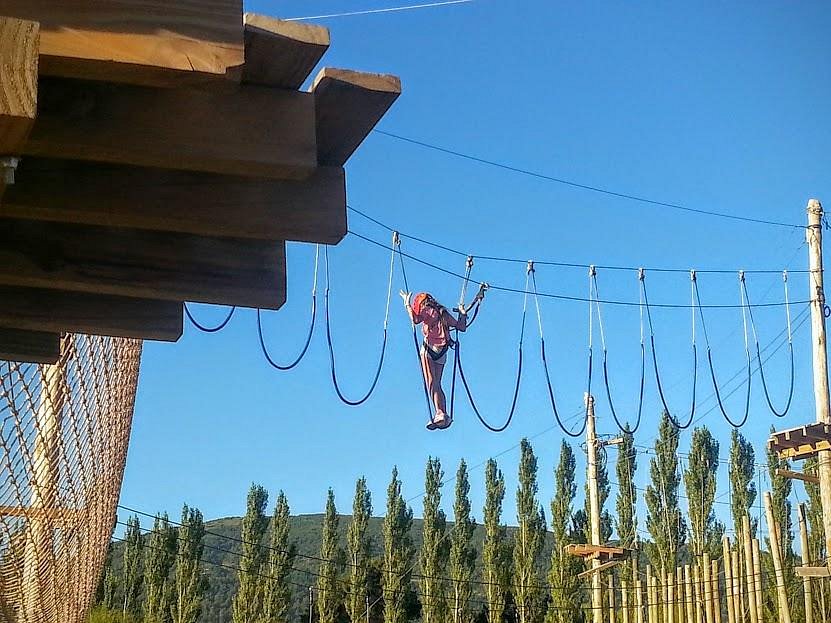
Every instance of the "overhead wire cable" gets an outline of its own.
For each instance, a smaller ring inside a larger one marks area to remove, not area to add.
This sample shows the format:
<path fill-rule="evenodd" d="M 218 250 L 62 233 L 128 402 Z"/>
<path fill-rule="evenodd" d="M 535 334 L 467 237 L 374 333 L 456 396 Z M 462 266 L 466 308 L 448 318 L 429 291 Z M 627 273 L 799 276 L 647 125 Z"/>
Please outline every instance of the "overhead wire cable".
<path fill-rule="evenodd" d="M 371 396 L 377 386 L 383 366 L 387 346 L 389 314 L 396 253 L 394 243 L 390 248 L 390 265 L 383 328 L 383 338 L 377 367 L 369 389 L 363 396 L 357 399 L 349 399 L 343 394 L 337 378 L 335 356 L 331 329 L 330 314 L 330 267 L 328 247 L 324 247 L 325 271 L 325 278 L 326 284 L 324 300 L 327 343 L 328 347 L 333 385 L 339 399 L 348 406 L 358 406 L 366 402 Z"/>
<path fill-rule="evenodd" d="M 752 308 L 748 307 L 748 312 L 754 340 L 759 373 L 768 407 L 775 416 L 781 418 L 786 416 L 792 403 L 795 381 L 795 372 L 794 351 L 792 337 L 790 307 L 788 303 L 789 296 L 788 289 L 788 272 L 783 270 L 783 275 L 786 318 L 790 365 L 790 381 L 787 401 L 781 412 L 775 408 L 771 399 L 767 384 L 761 357 L 760 344 L 753 314 Z M 749 298 L 745 279 L 741 283 L 745 299 L 749 303 Z"/>
<path fill-rule="evenodd" d="M 802 229 L 806 226 L 777 221 L 769 220 L 689 207 L 673 202 L 658 200 L 634 194 L 617 191 L 602 187 L 578 182 L 494 160 L 484 158 L 379 129 L 375 128 L 373 133 L 442 153 L 474 162 L 527 176 L 605 195 L 650 205 L 664 207 L 676 210 L 699 215 L 759 224 L 797 229 Z"/>
<path fill-rule="evenodd" d="M 328 14 L 297 17 L 285 18 L 282 21 L 303 21 L 365 15 L 389 13 L 429 8 L 471 3 L 475 0 L 441 0 L 441 1 L 409 5 L 405 5 L 375 9 L 370 9 Z"/>
<path fill-rule="evenodd" d="M 624 426 L 619 419 L 612 399 L 608 369 L 608 355 L 602 318 L 601 305 L 597 300 L 599 296 L 597 281 L 596 270 L 590 271 L 590 277 L 596 303 L 596 308 L 603 352 L 603 366 L 604 382 L 608 403 L 615 422 L 622 433 L 634 434 L 638 429 L 642 419 L 646 371 L 646 365 L 643 304 L 640 307 L 640 331 L 641 377 L 639 391 L 637 419 L 634 427 Z M 641 302 L 643 298 L 643 289 L 639 287 Z"/>
<path fill-rule="evenodd" d="M 231 307 L 225 319 L 218 324 L 212 327 L 205 326 L 195 319 L 190 310 L 187 301 L 184 304 L 184 310 L 187 317 L 193 326 L 203 333 L 215 333 L 220 331 L 228 325 L 235 313 L 237 308 L 235 305 Z"/>
<path fill-rule="evenodd" d="M 265 342 L 262 325 L 261 310 L 257 308 L 257 326 L 259 342 L 264 356 L 269 365 L 278 370 L 283 371 L 287 371 L 296 367 L 303 359 L 308 351 L 312 338 L 316 322 L 317 296 L 317 291 L 319 260 L 319 245 L 315 245 L 315 250 L 314 271 L 311 298 L 311 317 L 309 329 L 303 346 L 300 352 L 296 358 L 288 364 L 283 365 L 276 362 L 272 357 L 269 352 Z"/>

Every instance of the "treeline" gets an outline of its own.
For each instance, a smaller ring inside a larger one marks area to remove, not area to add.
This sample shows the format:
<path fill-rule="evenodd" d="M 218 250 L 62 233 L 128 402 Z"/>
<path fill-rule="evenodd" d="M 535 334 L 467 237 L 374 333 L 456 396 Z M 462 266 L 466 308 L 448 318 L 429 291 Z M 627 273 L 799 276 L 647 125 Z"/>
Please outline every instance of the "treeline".
<path fill-rule="evenodd" d="M 560 445 L 552 494 L 543 505 L 539 491 L 537 460 L 530 442 L 522 440 L 516 494 L 516 527 L 507 528 L 503 514 L 506 480 L 494 459 L 485 465 L 485 500 L 480 531 L 471 509 L 468 466 L 462 460 L 456 471 L 452 518 L 441 509 L 445 474 L 439 459 L 429 458 L 425 472 L 420 547 L 414 543 L 413 512 L 403 495 L 397 469 L 393 469 L 386 496 L 381 543 L 373 543 L 367 528 L 374 506 L 364 477 L 357 481 L 348 528 L 342 540 L 334 492 L 328 490 L 319 553 L 300 555 L 291 535 L 289 503 L 280 491 L 269 519 L 267 490 L 252 484 L 238 544 L 237 587 L 232 602 L 232 623 L 279 623 L 308 620 L 312 623 L 403 623 L 419 619 L 425 623 L 563 623 L 591 619 L 591 605 L 585 581 L 577 577 L 586 567 L 581 559 L 565 554 L 565 545 L 590 541 L 588 501 L 578 506 L 575 449 L 564 440 Z M 801 581 L 795 576 L 794 533 L 790 498 L 792 482 L 778 473 L 789 465 L 768 452 L 766 464 L 758 466 L 752 445 L 737 430 L 732 431 L 728 459 L 720 459 L 720 443 L 705 426 L 693 430 L 689 454 L 679 455 L 680 430 L 664 415 L 653 447 L 637 447 L 633 436 L 625 433 L 616 445 L 600 444 L 598 471 L 602 539 L 639 553 L 611 572 L 622 579 L 642 575 L 646 566 L 669 571 L 707 555 L 715 560 L 722 556 L 722 535 L 737 531 L 718 520 L 714 505 L 728 503 L 733 526 L 740 526 L 743 517 L 756 515 L 762 471 L 770 487 L 783 557 L 793 620 L 805 620 Z M 129 546 L 138 529 L 124 537 L 123 602 L 104 601 L 111 608 L 119 605 L 138 620 L 179 623 L 198 619 L 198 604 L 190 611 L 196 618 L 175 619 L 179 566 L 160 563 L 151 547 L 146 548 L 143 592 L 129 579 L 140 576 L 132 562 L 140 545 Z M 823 560 L 825 555 L 818 486 L 806 482 L 810 559 Z M 765 622 L 778 620 L 774 582 L 765 582 L 763 600 Z M 158 520 L 149 540 L 169 554 L 172 544 L 163 520 Z M 314 564 L 313 581 L 299 582 L 296 574 L 299 556 Z M 825 586 L 814 592 L 816 620 L 827 620 Z M 728 462 L 729 490 L 718 492 L 718 465 Z M 637 488 L 639 463 L 648 457 L 648 486 Z M 763 575 L 774 575 L 770 551 L 762 551 Z M 193 578 L 195 604 L 204 587 Z M 760 526 L 754 517 L 749 528 L 754 539 Z M 645 503 L 645 517 L 639 517 L 639 498 Z M 613 483 L 617 488 L 616 500 L 610 500 Z M 613 467 L 606 457 L 617 453 Z"/>

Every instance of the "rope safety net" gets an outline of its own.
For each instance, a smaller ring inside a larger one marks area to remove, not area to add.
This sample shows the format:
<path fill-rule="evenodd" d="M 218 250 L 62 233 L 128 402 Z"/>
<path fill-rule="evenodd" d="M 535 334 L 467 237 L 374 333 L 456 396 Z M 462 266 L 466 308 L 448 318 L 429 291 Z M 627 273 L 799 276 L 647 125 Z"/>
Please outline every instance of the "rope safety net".
<path fill-rule="evenodd" d="M 136 392 L 141 351 L 141 340 L 65 334 L 61 341 L 61 356 L 54 366 L 0 361 L 0 620 L 18 623 L 79 623 L 85 621 L 107 554 L 126 458 Z"/>

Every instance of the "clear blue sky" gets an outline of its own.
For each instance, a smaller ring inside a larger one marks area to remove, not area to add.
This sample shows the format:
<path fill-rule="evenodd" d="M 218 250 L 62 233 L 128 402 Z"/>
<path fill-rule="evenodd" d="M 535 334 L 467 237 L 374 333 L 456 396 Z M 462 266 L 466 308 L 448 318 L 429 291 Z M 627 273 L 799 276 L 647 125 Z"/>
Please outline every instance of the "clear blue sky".
<path fill-rule="evenodd" d="M 827 3 L 576 3 L 480 0 L 468 4 L 406 12 L 325 19 L 332 41 L 325 65 L 398 74 L 405 92 L 379 126 L 386 131 L 580 182 L 697 208 L 803 224 L 807 198 L 818 197 L 831 209 L 831 119 L 828 115 L 831 12 Z M 363 408 L 341 406 L 331 386 L 323 325 L 319 323 L 308 358 L 292 373 L 277 373 L 266 366 L 258 348 L 254 312 L 244 311 L 220 334 L 204 336 L 188 325 L 179 344 L 146 344 L 121 503 L 148 511 L 167 510 L 176 516 L 183 501 L 201 508 L 207 518 L 242 514 L 250 482 L 286 491 L 294 513 L 320 512 L 330 485 L 343 512 L 350 512 L 355 478 L 367 475 L 379 513 L 392 466 L 398 464 L 408 498 L 421 494 L 426 457 L 439 456 L 450 474 L 462 456 L 473 466 L 498 453 L 509 484 L 505 518 L 513 522 L 518 440 L 531 435 L 539 458 L 541 502 L 548 508 L 561 433 L 554 429 L 541 366 L 535 316 L 528 315 L 523 386 L 514 425 L 500 435 L 481 428 L 461 393 L 455 426 L 444 434 L 424 431 L 425 409 L 407 321 L 397 297 L 392 303 L 388 357 L 377 392 Z M 603 264 L 739 269 L 807 267 L 803 231 L 703 217 L 572 188 L 458 159 L 373 133 L 348 164 L 349 203 L 402 230 L 475 253 Z M 332 323 L 344 390 L 354 397 L 369 384 L 380 346 L 389 255 L 357 239 L 348 238 L 332 251 Z M 465 367 L 485 416 L 497 423 L 504 418 L 513 390 L 522 296 L 494 292 L 488 299 L 477 324 L 465 339 Z M 571 415 L 580 407 L 585 386 L 587 304 L 545 300 L 542 306 L 552 377 L 562 410 Z M 289 245 L 288 304 L 266 318 L 267 339 L 276 357 L 286 361 L 300 347 L 308 321 L 313 245 Z M 619 412 L 633 420 L 640 378 L 638 308 L 603 307 L 612 388 Z M 657 310 L 653 317 L 669 404 L 681 418 L 689 407 L 691 378 L 690 310 Z M 751 419 L 743 431 L 755 444 L 760 461 L 769 425 L 793 426 L 814 420 L 808 324 L 795 333 L 796 391 L 790 416 L 775 423 L 754 376 Z M 740 311 L 735 309 L 705 312 L 719 378 L 725 381 L 743 367 L 744 345 Z M 245 10 L 292 17 L 407 4 L 380 0 L 276 1 L 248 1 Z M 716 408 L 701 342 L 697 411 L 722 442 L 722 458 L 728 457 L 729 429 Z M 584 269 L 539 268 L 539 289 L 585 297 L 589 287 Z M 647 274 L 652 302 L 688 303 L 690 278 L 684 274 Z M 431 291 L 450 305 L 458 296 L 460 281 L 409 263 L 412 288 Z M 700 276 L 703 303 L 735 303 L 739 299 L 736 274 Z M 638 300 L 635 273 L 599 271 L 598 280 L 604 298 Z M 475 278 L 522 288 L 523 265 L 476 263 Z M 638 445 L 652 445 L 661 405 L 650 373 Z M 773 400 L 781 406 L 787 392 L 788 352 L 783 348 L 767 365 Z M 747 283 L 754 302 L 783 300 L 779 275 L 752 275 Z M 784 328 L 784 309 L 777 307 L 755 312 L 763 346 Z M 599 366 L 593 380 L 600 433 L 614 433 Z M 456 271 L 463 271 L 463 259 L 406 241 L 406 250 Z M 389 233 L 352 214 L 349 227 L 386 243 Z M 479 467 L 472 472 L 472 501 L 480 519 L 484 475 Z M 807 299 L 805 275 L 792 275 L 792 300 Z M 206 324 L 224 315 L 224 310 L 198 306 L 195 311 Z M 742 415 L 743 390 L 726 400 L 734 418 Z M 641 456 L 637 483 L 648 484 L 648 457 Z"/>

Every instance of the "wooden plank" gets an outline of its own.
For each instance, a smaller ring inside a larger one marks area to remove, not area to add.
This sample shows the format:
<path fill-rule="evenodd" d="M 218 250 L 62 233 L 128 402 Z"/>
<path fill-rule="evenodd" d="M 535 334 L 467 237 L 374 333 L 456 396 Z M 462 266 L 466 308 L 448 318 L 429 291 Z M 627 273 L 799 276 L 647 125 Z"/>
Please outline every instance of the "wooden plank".
<path fill-rule="evenodd" d="M 602 554 L 613 556 L 623 555 L 625 551 L 624 548 L 609 546 L 585 544 L 569 544 L 565 546 L 565 552 L 572 555 L 579 556 L 588 556 Z"/>
<path fill-rule="evenodd" d="M 225 238 L 211 238 L 182 234 L 160 233 L 136 230 L 26 221 L 14 219 L 0 219 L 0 285 L 30 287 L 177 301 L 189 301 L 277 309 L 285 302 L 285 243 Z"/>
<path fill-rule="evenodd" d="M 39 30 L 38 23 L 6 17 L 0 17 L 0 156 L 15 156 L 20 154 L 34 122 L 37 107 L 38 53 Z"/>
<path fill-rule="evenodd" d="M 783 469 L 777 468 L 775 471 L 776 475 L 785 477 L 791 479 L 795 479 L 814 484 L 819 484 L 819 477 L 810 475 L 799 472 Z"/>
<path fill-rule="evenodd" d="M 40 80 L 40 100 L 37 117 L 24 153 L 53 158 L 63 158 L 281 179 L 304 179 L 313 174 L 317 165 L 314 100 L 308 93 L 244 85 L 235 93 L 209 92 L 180 89 L 158 89 L 136 86 L 49 78 Z"/>
<path fill-rule="evenodd" d="M 311 177 L 302 181 L 285 181 L 86 162 L 29 157 L 20 161 L 15 186 L 9 187 L 0 205 L 0 215 L 19 218 L 179 232 L 203 235 L 274 240 L 288 240 L 335 244 L 345 236 L 347 228 L 345 175 L 342 167 L 319 167 Z"/>
<path fill-rule="evenodd" d="M 20 362 L 24 363 L 53 364 L 60 358 L 60 335 L 41 331 L 26 331 L 14 329 L 0 329 L 0 360 Z"/>
<path fill-rule="evenodd" d="M 826 578 L 831 577 L 831 569 L 826 566 L 820 566 L 816 567 L 808 566 L 796 566 L 795 571 L 797 576 L 805 578 Z"/>
<path fill-rule="evenodd" d="M 25 507 L 0 506 L 0 517 L 17 517 L 31 519 L 39 519 L 62 520 L 69 521 L 75 519 L 85 511 L 79 509 L 61 508 Z"/>
<path fill-rule="evenodd" d="M 343 165 L 384 115 L 401 93 L 401 83 L 399 78 L 389 75 L 364 73 L 341 69 L 325 68 L 316 77 L 312 89 L 315 96 L 317 124 L 318 159 L 321 164 L 337 166 Z"/>
<path fill-rule="evenodd" d="M 183 332 L 183 306 L 180 302 L 31 288 L 0 286 L 0 327 L 34 331 L 38 330 L 59 333 L 79 333 L 169 341 L 177 341 Z"/>
<path fill-rule="evenodd" d="M 577 577 L 579 579 L 583 579 L 597 573 L 601 572 L 618 565 L 625 561 L 621 560 L 610 560 L 596 567 L 590 568 L 578 574 Z"/>
<path fill-rule="evenodd" d="M 125 82 L 155 86 L 177 86 L 221 83 L 240 78 L 238 69 L 244 62 L 242 0 L 60 0 L 3 0 L 0 11 L 5 15 L 32 20 L 41 24 L 41 71 L 43 75 Z"/>
<path fill-rule="evenodd" d="M 325 27 L 293 21 L 285 21 L 252 13 L 245 13 L 244 20 L 245 63 L 242 69 L 242 82 L 247 83 L 296 90 L 301 87 L 330 45 L 329 30 Z"/>

